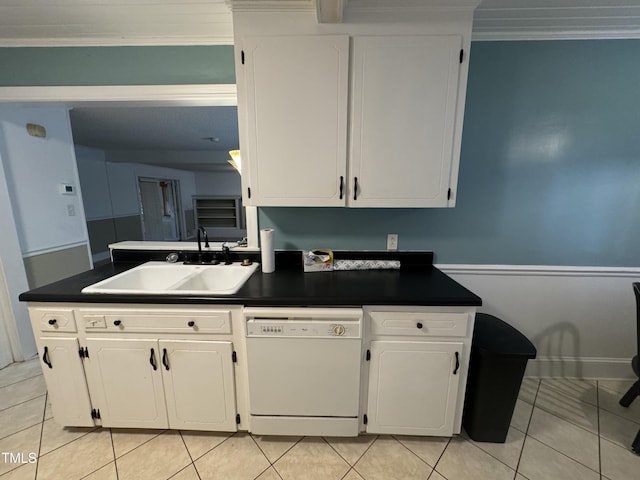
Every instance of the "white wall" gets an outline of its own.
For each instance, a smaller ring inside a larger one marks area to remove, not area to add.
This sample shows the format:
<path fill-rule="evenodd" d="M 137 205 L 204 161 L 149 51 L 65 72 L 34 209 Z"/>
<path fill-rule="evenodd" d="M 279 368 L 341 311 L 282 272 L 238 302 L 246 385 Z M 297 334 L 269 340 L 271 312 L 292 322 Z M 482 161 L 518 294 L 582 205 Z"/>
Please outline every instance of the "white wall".
<path fill-rule="evenodd" d="M 80 176 L 83 188 L 83 199 L 86 210 L 86 216 L 88 220 L 136 215 L 140 214 L 137 178 L 143 177 L 178 180 L 180 185 L 181 200 L 184 208 L 188 209 L 192 208 L 192 196 L 196 194 L 196 176 L 193 172 L 132 162 L 109 161 L 113 156 L 112 152 L 84 146 L 76 145 L 75 148 Z M 127 153 L 127 158 L 135 159 L 134 152 L 118 151 L 115 156 L 120 159 L 123 153 Z"/>
<path fill-rule="evenodd" d="M 66 248 L 87 243 L 86 227 L 67 111 L 61 107 L 46 107 L 42 108 L 5 105 L 0 108 L 0 157 L 3 167 L 0 172 L 0 223 L 3 227 L 0 255 L 6 283 L 3 307 L 3 318 L 10 337 L 14 337 L 19 343 L 16 360 L 27 358 L 37 353 L 25 303 L 17 301 L 19 294 L 29 289 L 23 257 Z M 26 123 L 36 123 L 44 126 L 47 131 L 47 138 L 30 137 L 26 131 Z M 77 192 L 75 196 L 61 195 L 58 189 L 59 183 L 68 183 L 76 186 Z M 68 216 L 67 205 L 73 205 L 75 216 Z"/>
<path fill-rule="evenodd" d="M 75 152 L 79 176 L 82 188 L 82 198 L 85 210 L 86 220 L 97 220 L 113 217 L 113 210 L 111 206 L 111 199 L 107 174 L 105 151 L 99 149 L 76 145 Z"/>
<path fill-rule="evenodd" d="M 0 258 L 2 271 L 0 276 L 4 277 L 4 282 L 0 278 L 0 286 L 3 290 L 0 294 L 0 313 L 2 317 L 0 321 L 5 326 L 0 333 L 5 335 L 1 344 L 4 350 L 6 343 L 12 343 L 13 354 L 6 352 L 2 357 L 0 365 L 8 363 L 12 360 L 21 360 L 33 356 L 37 351 L 28 316 L 26 305 L 18 300 L 19 294 L 28 290 L 28 284 L 20 246 L 15 226 L 15 222 L 8 190 L 4 169 L 0 167 L 0 224 L 3 230 L 0 246 Z M 0 149 L 4 142 L 3 132 L 0 125 Z M 0 150 L 0 160 L 3 164 L 4 156 Z M 16 358 L 9 359 L 9 355 Z"/>
<path fill-rule="evenodd" d="M 68 113 L 65 107 L 3 106 L 0 110 L 0 122 L 4 135 L 3 162 L 17 230 L 23 256 L 29 256 L 87 243 L 87 233 Z M 46 138 L 39 138 L 28 135 L 26 128 L 27 123 L 40 124 L 46 128 Z M 62 195 L 59 191 L 59 184 L 71 184 L 76 190 L 76 195 Z M 69 207 L 74 211 L 74 215 L 68 215 Z"/>
<path fill-rule="evenodd" d="M 196 175 L 194 172 L 154 166 L 142 164 L 133 164 L 134 173 L 136 177 L 144 177 L 179 180 L 181 201 L 183 210 L 192 208 L 192 198 L 196 193 Z"/>
<path fill-rule="evenodd" d="M 106 151 L 106 168 L 113 212 L 113 216 L 118 217 L 122 216 L 139 215 L 140 213 L 138 190 L 138 177 L 144 177 L 175 180 L 179 181 L 182 210 L 180 217 L 181 225 L 184 229 L 185 221 L 184 209 L 192 209 L 192 198 L 196 193 L 196 176 L 193 172 L 144 164 L 108 161 L 112 152 Z"/>
<path fill-rule="evenodd" d="M 632 378 L 631 358 L 636 354 L 636 307 L 631 282 L 640 281 L 640 269 L 597 267 L 559 267 L 479 265 L 444 265 L 438 267 L 482 298 L 483 304 L 478 311 L 495 315 L 513 326 L 533 342 L 538 351 L 537 360 L 529 362 L 528 375 L 602 378 Z"/>
<path fill-rule="evenodd" d="M 241 196 L 242 192 L 241 181 L 241 176 L 235 171 L 223 172 L 199 172 L 196 178 L 196 187 L 197 195 Z"/>
<path fill-rule="evenodd" d="M 113 216 L 118 217 L 136 215 L 140 214 L 139 202 L 137 190 L 137 181 L 134 164 L 109 162 L 106 162 L 106 166 Z"/>

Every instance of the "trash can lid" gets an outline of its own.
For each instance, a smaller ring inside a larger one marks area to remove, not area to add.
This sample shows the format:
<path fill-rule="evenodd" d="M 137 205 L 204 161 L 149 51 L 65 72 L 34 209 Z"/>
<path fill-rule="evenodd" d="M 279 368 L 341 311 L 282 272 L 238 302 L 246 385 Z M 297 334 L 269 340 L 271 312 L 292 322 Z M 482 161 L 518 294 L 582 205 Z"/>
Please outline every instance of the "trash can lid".
<path fill-rule="evenodd" d="M 472 342 L 472 350 L 475 350 L 482 355 L 506 357 L 515 357 L 525 359 L 535 358 L 537 353 L 535 346 L 520 332 L 512 326 L 500 319 L 492 315 L 483 313 L 476 313 L 475 324 Z"/>

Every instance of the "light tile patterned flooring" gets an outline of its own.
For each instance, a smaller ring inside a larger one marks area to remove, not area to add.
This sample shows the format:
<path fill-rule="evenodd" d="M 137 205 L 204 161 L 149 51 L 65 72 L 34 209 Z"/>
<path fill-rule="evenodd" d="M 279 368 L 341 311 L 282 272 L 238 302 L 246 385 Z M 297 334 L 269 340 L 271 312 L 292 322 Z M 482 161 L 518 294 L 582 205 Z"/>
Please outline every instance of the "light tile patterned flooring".
<path fill-rule="evenodd" d="M 616 403 L 631 381 L 583 381 L 566 379 L 524 380 L 506 444 L 475 443 L 464 434 L 451 439 L 401 436 L 362 436 L 357 438 L 261 437 L 244 433 L 230 434 L 179 431 L 61 428 L 53 422 L 38 359 L 0 369 L 0 480 L 117 480 L 218 480 L 394 480 L 474 480 L 573 480 L 630 480 L 640 478 L 640 457 L 628 449 L 640 426 L 640 398 L 627 410 Z M 10 454 L 23 453 L 26 462 L 31 452 L 37 463 L 12 463 Z"/>

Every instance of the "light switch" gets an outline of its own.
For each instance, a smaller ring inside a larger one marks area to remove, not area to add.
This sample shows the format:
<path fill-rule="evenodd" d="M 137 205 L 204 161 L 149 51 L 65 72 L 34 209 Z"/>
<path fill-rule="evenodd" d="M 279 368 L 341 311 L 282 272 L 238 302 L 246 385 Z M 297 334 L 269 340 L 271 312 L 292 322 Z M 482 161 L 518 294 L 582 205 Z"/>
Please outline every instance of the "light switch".
<path fill-rule="evenodd" d="M 72 204 L 68 204 L 67 206 L 67 210 L 68 216 L 74 216 L 76 215 L 75 206 Z"/>

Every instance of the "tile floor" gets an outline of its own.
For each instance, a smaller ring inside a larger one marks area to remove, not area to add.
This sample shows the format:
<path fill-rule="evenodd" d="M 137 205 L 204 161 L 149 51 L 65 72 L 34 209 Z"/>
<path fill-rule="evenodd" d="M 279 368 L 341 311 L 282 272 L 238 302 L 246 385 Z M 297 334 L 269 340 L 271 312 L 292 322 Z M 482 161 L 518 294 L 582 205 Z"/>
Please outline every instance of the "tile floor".
<path fill-rule="evenodd" d="M 415 479 L 432 480 L 561 480 L 630 480 L 640 478 L 640 458 L 628 449 L 640 425 L 640 399 L 627 410 L 616 403 L 631 382 L 621 381 L 583 381 L 566 379 L 524 380 L 506 444 L 475 443 L 463 434 L 452 439 L 402 436 L 362 436 L 354 439 L 302 437 L 259 437 L 240 432 L 234 435 L 202 432 L 72 428 L 62 429 L 52 419 L 38 359 L 0 369 L 0 480 L 117 480 L 206 480 L 211 479 L 238 480 L 411 480 Z M 19 453 L 24 454 L 24 464 L 15 462 Z"/>

